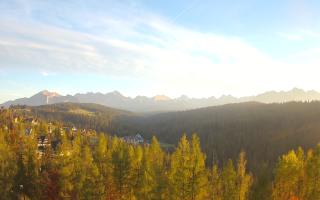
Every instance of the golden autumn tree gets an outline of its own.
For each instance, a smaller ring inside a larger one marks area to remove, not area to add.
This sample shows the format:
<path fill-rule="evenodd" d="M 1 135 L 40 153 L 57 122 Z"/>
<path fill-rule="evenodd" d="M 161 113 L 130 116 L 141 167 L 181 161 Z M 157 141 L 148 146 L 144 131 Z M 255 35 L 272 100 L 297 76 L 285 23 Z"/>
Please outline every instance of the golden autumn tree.
<path fill-rule="evenodd" d="M 295 151 L 291 150 L 288 154 L 284 155 L 280 158 L 275 170 L 275 179 L 273 184 L 273 188 L 272 195 L 273 200 L 283 200 L 287 199 L 298 198 L 299 200 L 299 194 L 301 194 L 301 191 L 299 191 L 301 182 L 301 172 L 303 169 L 303 161 L 300 160 Z"/>
<path fill-rule="evenodd" d="M 206 178 L 205 161 L 205 156 L 202 152 L 200 146 L 199 138 L 195 135 L 192 136 L 191 145 L 184 134 L 181 139 L 176 150 L 172 155 L 171 160 L 171 166 L 169 175 L 170 185 L 172 192 L 173 199 L 192 199 L 190 200 L 202 199 L 206 194 L 205 188 L 207 180 Z"/>

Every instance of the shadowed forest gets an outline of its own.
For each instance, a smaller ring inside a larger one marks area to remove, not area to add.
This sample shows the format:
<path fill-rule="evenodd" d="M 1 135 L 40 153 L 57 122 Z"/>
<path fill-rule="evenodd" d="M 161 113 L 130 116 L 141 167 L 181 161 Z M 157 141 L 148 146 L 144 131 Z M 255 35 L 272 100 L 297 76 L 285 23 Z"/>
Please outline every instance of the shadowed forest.
<path fill-rule="evenodd" d="M 35 107 L 26 107 L 29 109 L 21 109 L 25 115 L 36 116 L 46 121 L 55 121 L 70 126 L 74 126 L 84 129 L 91 129 L 111 135 L 116 135 L 120 136 L 140 134 L 149 141 L 154 135 L 161 143 L 165 143 L 171 146 L 177 144 L 182 136 L 185 134 L 190 138 L 195 132 L 199 137 L 202 149 L 206 156 L 206 165 L 211 166 L 213 162 L 221 166 L 226 164 L 229 158 L 236 161 L 240 151 L 245 151 L 248 162 L 248 167 L 251 172 L 264 176 L 270 177 L 273 169 L 280 155 L 284 154 L 292 149 L 296 149 L 301 146 L 305 150 L 311 149 L 316 147 L 320 140 L 320 102 L 315 101 L 313 102 L 294 102 L 267 104 L 251 102 L 210 107 L 192 110 L 154 114 L 138 114 L 114 109 L 94 104 L 78 104 L 70 103 L 47 105 Z M 169 151 L 174 150 L 170 147 Z"/>

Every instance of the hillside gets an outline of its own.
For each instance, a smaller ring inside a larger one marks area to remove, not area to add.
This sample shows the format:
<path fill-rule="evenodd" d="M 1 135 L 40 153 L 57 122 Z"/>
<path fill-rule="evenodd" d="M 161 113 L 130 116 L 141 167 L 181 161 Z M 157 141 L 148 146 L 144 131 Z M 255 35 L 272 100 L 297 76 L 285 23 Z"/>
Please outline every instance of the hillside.
<path fill-rule="evenodd" d="M 217 161 L 221 164 L 225 162 L 227 158 L 231 158 L 236 159 L 238 153 L 242 150 L 246 151 L 249 159 L 249 167 L 253 170 L 260 167 L 262 163 L 269 165 L 273 165 L 280 155 L 291 149 L 296 149 L 299 145 L 306 149 L 313 148 L 316 144 L 320 142 L 320 102 L 311 102 L 307 103 L 295 102 L 268 104 L 253 102 L 229 104 L 185 111 L 140 115 L 95 104 L 88 104 L 66 103 L 32 107 L 28 107 L 29 112 L 33 115 L 48 121 L 58 121 L 74 125 L 81 128 L 88 128 L 119 135 L 133 135 L 139 133 L 143 135 L 146 139 L 150 139 L 154 134 L 161 142 L 169 144 L 176 144 L 181 136 L 185 133 L 190 136 L 194 131 L 199 135 L 203 149 L 207 155 L 207 164 Z"/>
<path fill-rule="evenodd" d="M 106 134 L 99 134 L 92 130 L 84 130 L 78 131 L 69 127 L 62 123 L 48 123 L 39 119 L 34 121 L 28 116 L 21 115 L 20 111 L 30 109 L 24 106 L 16 109 L 0 109 L 0 166 L 2 170 L 0 174 L 2 199 L 67 199 L 112 199 L 158 199 L 159 195 L 165 199 L 192 199 L 194 195 L 203 196 L 199 200 L 206 199 L 222 199 L 236 200 L 240 199 L 261 200 L 271 199 L 275 193 L 285 197 L 278 200 L 299 199 L 318 199 L 318 193 L 319 173 L 320 145 L 316 148 L 305 151 L 301 149 L 292 150 L 281 156 L 275 167 L 269 169 L 275 172 L 274 176 L 251 173 L 246 166 L 247 160 L 245 152 L 240 152 L 237 161 L 228 160 L 226 165 L 206 165 L 205 160 L 209 157 L 202 151 L 198 136 L 194 134 L 190 137 L 181 137 L 175 148 L 169 151 L 162 148 L 156 137 L 149 142 L 135 142 Z M 86 104 L 85 109 L 80 105 L 58 105 L 53 109 L 55 113 L 60 111 L 82 113 L 89 112 Z M 94 113 L 96 105 L 90 105 L 90 112 Z M 186 197 L 179 197 L 181 193 L 186 191 Z M 298 194 L 304 198 L 290 198 Z M 282 191 L 294 191 L 294 193 L 286 193 Z M 182 188 L 181 184 L 187 186 Z M 263 165 L 259 166 L 264 169 Z"/>
<path fill-rule="evenodd" d="M 309 148 L 313 147 L 320 142 L 320 102 L 301 103 L 297 102 L 292 102 L 280 104 L 265 104 L 253 102 L 248 103 L 231 104 L 220 106 L 203 108 L 187 111 L 163 113 L 150 116 L 141 117 L 126 117 L 118 119 L 115 126 L 117 131 L 125 134 L 138 132 L 147 137 L 155 135 L 163 142 L 174 144 L 179 140 L 183 133 L 190 135 L 195 132 L 199 135 L 204 150 L 208 157 L 206 162 L 211 163 L 213 158 L 221 163 L 228 158 L 236 158 L 239 151 L 246 150 L 250 168 L 257 168 L 264 162 L 272 165 L 278 158 L 278 156 L 286 152 L 290 149 L 294 149 L 299 146 L 305 148 Z"/>
<path fill-rule="evenodd" d="M 119 117 L 133 115 L 133 113 L 96 104 L 84 103 L 57 103 L 59 104 L 54 104 L 38 106 L 31 107 L 25 106 L 17 106 L 13 108 L 17 108 L 22 107 L 29 114 L 39 118 L 46 121 L 55 121 L 63 123 L 69 125 L 73 125 L 80 128 L 85 128 L 94 129 L 98 131 L 108 131 L 111 125 L 113 120 Z"/>
<path fill-rule="evenodd" d="M 246 153 L 248 168 L 253 174 L 254 180 L 252 199 L 269 199 L 266 194 L 270 194 L 271 184 L 274 180 L 273 173 L 280 156 L 300 146 L 305 150 L 312 149 L 320 142 L 320 102 L 295 102 L 266 104 L 253 102 L 229 104 L 185 111 L 139 115 L 129 112 L 106 107 L 94 104 L 83 104 L 69 103 L 57 104 L 33 107 L 21 106 L 17 106 L 29 113 L 47 121 L 60 121 L 62 125 L 74 124 L 78 127 L 94 129 L 112 134 L 121 135 L 133 135 L 138 133 L 148 140 L 153 136 L 157 137 L 161 143 L 176 145 L 184 133 L 190 138 L 192 133 L 197 133 L 203 150 L 206 156 L 206 166 L 211 167 L 213 163 L 217 164 L 220 168 L 227 166 L 229 157 L 236 163 L 240 151 L 245 151 Z M 180 148 L 172 148 L 166 153 L 171 153 Z"/>

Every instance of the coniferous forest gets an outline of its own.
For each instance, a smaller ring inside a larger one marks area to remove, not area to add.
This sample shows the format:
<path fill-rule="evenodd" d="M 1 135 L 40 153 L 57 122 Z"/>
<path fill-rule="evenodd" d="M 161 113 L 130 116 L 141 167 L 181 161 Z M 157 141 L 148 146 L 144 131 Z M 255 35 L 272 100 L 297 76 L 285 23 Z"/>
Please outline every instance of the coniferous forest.
<path fill-rule="evenodd" d="M 207 155 L 203 153 L 198 136 L 194 134 L 190 137 L 183 135 L 172 151 L 165 150 L 155 136 L 149 141 L 139 144 L 129 142 L 120 137 L 103 134 L 90 129 L 79 129 L 58 123 L 47 122 L 22 115 L 11 109 L 1 109 L 0 120 L 1 124 L 0 135 L 0 187 L 1 199 L 48 199 L 52 200 L 61 199 L 148 199 L 199 200 L 203 199 L 220 200 L 235 200 L 258 199 L 289 200 L 303 199 L 308 200 L 320 199 L 320 147 L 306 151 L 301 148 L 290 151 L 286 154 L 281 156 L 275 166 L 271 177 L 257 176 L 246 169 L 246 152 L 240 151 L 237 159 L 229 160 L 223 164 L 212 162 L 211 165 L 206 164 Z"/>

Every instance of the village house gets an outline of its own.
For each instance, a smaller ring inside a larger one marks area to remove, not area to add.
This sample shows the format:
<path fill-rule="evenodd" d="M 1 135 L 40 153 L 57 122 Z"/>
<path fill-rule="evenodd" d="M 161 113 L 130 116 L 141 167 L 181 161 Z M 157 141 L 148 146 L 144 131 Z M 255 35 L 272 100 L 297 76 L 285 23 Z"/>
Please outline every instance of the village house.
<path fill-rule="evenodd" d="M 128 143 L 137 145 L 138 144 L 142 144 L 144 143 L 144 139 L 143 138 L 140 134 L 136 134 L 135 136 L 126 136 L 122 137 L 123 141 Z"/>
<path fill-rule="evenodd" d="M 71 131 L 72 129 L 72 132 L 77 132 L 77 128 L 76 127 L 72 127 Z"/>
<path fill-rule="evenodd" d="M 32 128 L 26 128 L 25 130 L 25 134 L 26 136 L 30 136 L 32 133 Z"/>
<path fill-rule="evenodd" d="M 49 141 L 48 137 L 44 136 L 46 135 L 42 135 L 38 137 L 38 152 L 41 156 L 44 152 L 45 148 L 51 146 L 51 145 Z"/>
<path fill-rule="evenodd" d="M 52 132 L 52 128 L 53 130 L 52 125 L 52 123 L 50 121 L 48 124 L 48 131 L 50 135 Z"/>
<path fill-rule="evenodd" d="M 33 125 L 37 125 L 38 124 L 38 120 L 34 118 L 27 118 L 22 121 L 25 123 L 31 123 Z"/>
<path fill-rule="evenodd" d="M 14 123 L 18 123 L 19 122 L 19 118 L 17 117 L 14 118 Z"/>

